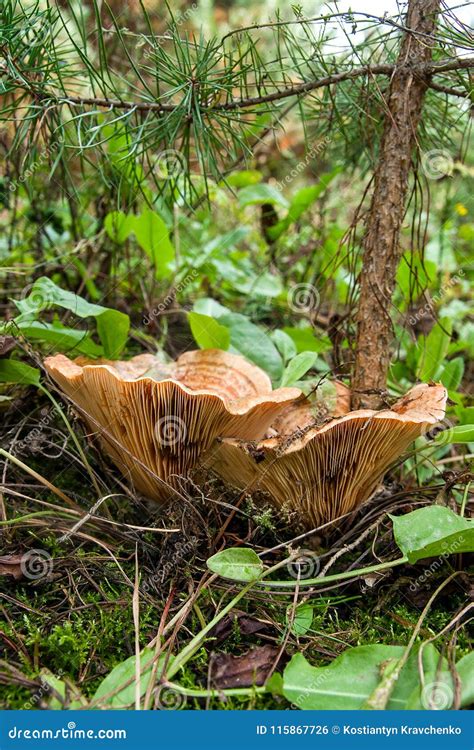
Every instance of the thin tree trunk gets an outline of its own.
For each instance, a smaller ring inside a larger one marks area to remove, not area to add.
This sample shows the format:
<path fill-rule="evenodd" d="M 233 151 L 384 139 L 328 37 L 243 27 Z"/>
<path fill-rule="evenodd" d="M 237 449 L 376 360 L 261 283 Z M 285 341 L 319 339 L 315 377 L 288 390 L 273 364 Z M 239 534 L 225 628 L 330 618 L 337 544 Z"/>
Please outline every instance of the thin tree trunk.
<path fill-rule="evenodd" d="M 416 66 L 431 61 L 433 43 L 429 36 L 434 33 L 441 0 L 409 0 L 405 26 L 414 33 L 406 32 L 402 40 L 396 68 L 392 78 L 388 97 L 387 110 L 378 163 L 375 174 L 374 187 L 363 244 L 363 263 L 360 278 L 360 295 L 357 316 L 356 356 L 352 386 L 354 408 L 377 408 L 381 402 L 380 394 L 385 390 L 393 339 L 393 331 L 390 314 L 397 268 L 401 258 L 400 231 L 404 215 L 411 161 L 428 81 L 416 73 Z"/>

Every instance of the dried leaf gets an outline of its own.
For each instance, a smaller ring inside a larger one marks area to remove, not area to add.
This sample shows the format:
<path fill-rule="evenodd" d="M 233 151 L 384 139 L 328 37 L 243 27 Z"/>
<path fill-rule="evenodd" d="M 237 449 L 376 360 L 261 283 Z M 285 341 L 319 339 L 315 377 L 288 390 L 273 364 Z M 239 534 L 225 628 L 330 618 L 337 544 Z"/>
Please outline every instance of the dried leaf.
<path fill-rule="evenodd" d="M 278 654 L 279 649 L 271 645 L 257 647 L 240 656 L 235 656 L 224 653 L 214 655 L 212 662 L 211 682 L 214 688 L 221 689 L 238 687 L 259 686 L 264 684 Z"/>

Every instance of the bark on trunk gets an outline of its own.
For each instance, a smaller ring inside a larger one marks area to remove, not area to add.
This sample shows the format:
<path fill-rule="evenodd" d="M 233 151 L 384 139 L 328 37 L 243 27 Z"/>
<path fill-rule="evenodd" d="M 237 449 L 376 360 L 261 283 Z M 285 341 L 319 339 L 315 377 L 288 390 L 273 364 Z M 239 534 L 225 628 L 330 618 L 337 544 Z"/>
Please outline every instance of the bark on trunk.
<path fill-rule="evenodd" d="M 399 239 L 404 213 L 412 156 L 427 83 L 416 71 L 416 66 L 431 61 L 432 45 L 429 35 L 434 33 L 441 0 L 410 0 L 405 25 L 415 33 L 406 32 L 402 40 L 396 68 L 391 81 L 388 98 L 388 104 L 378 163 L 374 178 L 374 189 L 363 244 L 363 264 L 359 282 L 360 296 L 356 320 L 357 324 L 356 352 L 353 382 L 353 408 L 378 408 L 381 403 L 380 393 L 384 391 L 391 354 L 393 334 L 390 312 L 397 268 L 402 254 Z"/>

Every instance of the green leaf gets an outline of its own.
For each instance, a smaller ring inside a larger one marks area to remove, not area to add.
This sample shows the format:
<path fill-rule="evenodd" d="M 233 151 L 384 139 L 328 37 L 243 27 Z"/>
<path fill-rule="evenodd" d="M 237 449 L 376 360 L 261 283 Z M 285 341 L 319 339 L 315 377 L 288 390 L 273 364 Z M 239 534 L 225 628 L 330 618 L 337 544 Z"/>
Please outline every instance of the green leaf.
<path fill-rule="evenodd" d="M 443 445 L 469 443 L 474 441 L 474 424 L 463 424 L 442 432 L 432 441 L 431 440 L 430 445 L 436 445 L 437 442 Z"/>
<path fill-rule="evenodd" d="M 275 345 L 282 356 L 285 363 L 290 359 L 295 356 L 297 352 L 295 344 L 291 337 L 281 329 L 277 329 L 272 332 L 270 336 Z"/>
<path fill-rule="evenodd" d="M 417 375 L 420 380 L 427 382 L 431 380 L 435 377 L 447 354 L 451 337 L 452 327 L 452 322 L 445 318 L 441 318 L 420 346 L 417 367 Z"/>
<path fill-rule="evenodd" d="M 239 314 L 226 314 L 219 317 L 219 321 L 230 330 L 230 343 L 236 350 L 248 359 L 258 365 L 268 373 L 273 381 L 280 382 L 283 370 L 283 364 L 281 356 L 269 336 L 260 328 L 252 323 L 246 316 Z"/>
<path fill-rule="evenodd" d="M 464 372 L 464 361 L 461 357 L 457 357 L 446 363 L 441 373 L 440 378 L 441 383 L 449 390 L 457 390 L 461 383 Z"/>
<path fill-rule="evenodd" d="M 437 556 L 445 557 L 450 554 L 474 551 L 474 521 L 467 520 L 456 514 L 448 508 L 435 505 L 416 510 L 402 516 L 390 516 L 392 521 L 395 540 L 397 544 L 410 563 L 414 563 L 421 559 Z"/>
<path fill-rule="evenodd" d="M 243 170 L 234 172 L 226 178 L 226 183 L 232 187 L 237 188 L 241 188 L 258 183 L 262 180 L 262 173 L 256 170 Z"/>
<path fill-rule="evenodd" d="M 251 205 L 257 205 L 266 204 L 279 205 L 285 208 L 288 207 L 288 202 L 277 188 L 264 183 L 260 184 L 250 185 L 240 190 L 238 194 L 239 203 L 243 207 Z"/>
<path fill-rule="evenodd" d="M 282 233 L 288 229 L 294 223 L 295 223 L 317 198 L 323 194 L 335 176 L 341 172 L 342 167 L 337 167 L 329 173 L 322 176 L 317 185 L 304 187 L 297 191 L 291 200 L 287 216 L 273 226 L 267 229 L 269 237 L 274 240 L 280 237 Z"/>
<path fill-rule="evenodd" d="M 111 309 L 105 309 L 104 312 L 96 316 L 97 330 L 99 338 L 104 348 L 105 356 L 115 360 L 118 357 L 123 349 L 127 341 L 130 325 L 129 317 L 125 314 Z"/>
<path fill-rule="evenodd" d="M 282 329 L 294 342 L 298 352 L 309 351 L 313 351 L 321 353 L 331 350 L 332 345 L 328 337 L 324 336 L 316 337 L 312 328 L 308 326 L 303 328 L 285 327 Z"/>
<path fill-rule="evenodd" d="M 29 296 L 22 300 L 15 301 L 16 305 L 25 318 L 17 319 L 18 324 L 30 323 L 33 317 L 43 310 L 56 306 L 68 310 L 80 318 L 95 317 L 99 336 L 104 348 L 104 355 L 111 359 L 117 358 L 123 349 L 128 338 L 129 324 L 129 317 L 124 313 L 89 302 L 72 292 L 62 289 L 47 277 L 41 277 L 34 283 Z"/>
<path fill-rule="evenodd" d="M 188 319 L 193 336 L 196 342 L 201 349 L 218 349 L 227 350 L 230 343 L 230 333 L 228 329 L 216 321 L 215 318 L 195 312 L 188 312 Z"/>
<path fill-rule="evenodd" d="M 65 327 L 59 321 L 55 321 L 48 323 L 42 321 L 34 320 L 30 322 L 24 320 L 16 324 L 26 338 L 45 342 L 53 345 L 56 350 L 79 353 L 92 358 L 100 357 L 104 355 L 104 348 L 95 343 L 92 339 L 89 332 L 81 329 Z"/>
<path fill-rule="evenodd" d="M 407 702 L 407 709 L 412 710 L 448 710 L 452 708 L 454 697 L 454 688 L 452 674 L 446 670 L 442 671 L 436 667 L 434 670 L 424 672 L 424 686 L 417 685 L 411 694 Z"/>
<path fill-rule="evenodd" d="M 40 370 L 32 367 L 20 361 L 8 359 L 0 359 L 0 382 L 7 383 L 38 386 L 40 383 Z"/>
<path fill-rule="evenodd" d="M 170 240 L 168 229 L 163 219 L 155 212 L 149 209 L 145 209 L 139 216 L 135 216 L 132 223 L 133 231 L 139 244 L 151 259 L 155 268 L 157 278 L 160 279 L 168 277 L 175 258 L 175 253 L 174 248 Z"/>
<path fill-rule="evenodd" d="M 194 303 L 194 311 L 203 315 L 210 316 L 214 318 L 219 318 L 223 315 L 228 314 L 231 312 L 227 307 L 225 307 L 216 301 L 210 298 L 202 298 Z"/>
<path fill-rule="evenodd" d="M 312 667 L 302 654 L 295 654 L 283 672 L 283 692 L 286 698 L 300 709 L 311 710 L 358 710 L 363 708 L 370 696 L 374 694 L 384 676 L 389 665 L 393 665 L 403 656 L 404 648 L 399 646 L 373 644 L 348 649 L 326 667 Z M 418 683 L 417 652 L 416 647 L 411 653 L 387 702 L 387 709 L 406 709 L 407 699 Z M 423 654 L 423 667 L 427 669 L 433 666 L 436 650 L 432 647 Z"/>
<path fill-rule="evenodd" d="M 309 631 L 312 625 L 314 613 L 314 608 L 309 604 L 303 604 L 296 607 L 294 618 L 291 624 L 291 631 L 294 635 L 299 636 L 303 635 Z M 289 616 L 291 612 L 291 608 L 289 608 L 287 615 L 287 622 L 289 622 Z"/>
<path fill-rule="evenodd" d="M 299 354 L 290 361 L 283 374 L 281 382 L 281 386 L 291 386 L 307 373 L 309 369 L 313 366 L 318 358 L 316 352 L 307 351 Z"/>
<path fill-rule="evenodd" d="M 104 221 L 104 227 L 109 237 L 117 244 L 123 244 L 133 230 L 135 216 L 131 215 L 128 215 L 121 211 L 114 211 L 107 214 Z"/>
<path fill-rule="evenodd" d="M 248 582 L 254 581 L 259 579 L 263 573 L 264 567 L 262 562 L 254 550 L 247 548 L 233 548 L 224 550 L 214 555 L 207 560 L 207 565 L 210 570 L 225 578 L 237 581 Z"/>
<path fill-rule="evenodd" d="M 471 651 L 470 653 L 460 659 L 456 664 L 456 669 L 461 680 L 461 707 L 466 707 L 474 703 L 474 651 Z"/>
<path fill-rule="evenodd" d="M 109 693 L 117 691 L 114 695 L 104 700 L 104 704 L 108 707 L 116 709 L 123 708 L 134 707 L 136 687 L 135 689 L 136 656 L 134 655 L 124 661 L 118 664 L 104 679 L 98 687 L 93 697 L 93 701 L 103 698 Z M 140 655 L 141 674 L 140 683 L 140 696 L 144 696 L 149 685 L 152 673 L 152 669 L 154 654 L 153 649 L 145 648 Z M 160 678 L 160 669 L 164 663 L 164 654 L 160 659 L 156 677 Z M 121 688 L 126 682 L 132 681 L 125 687 Z"/>

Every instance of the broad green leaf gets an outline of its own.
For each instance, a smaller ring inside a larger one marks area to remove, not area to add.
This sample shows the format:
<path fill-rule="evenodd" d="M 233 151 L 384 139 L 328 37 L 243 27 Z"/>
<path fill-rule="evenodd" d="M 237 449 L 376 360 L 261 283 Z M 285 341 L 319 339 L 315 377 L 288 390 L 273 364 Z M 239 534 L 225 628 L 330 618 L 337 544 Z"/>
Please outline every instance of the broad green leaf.
<path fill-rule="evenodd" d="M 118 664 L 104 679 L 98 687 L 93 697 L 93 701 L 104 698 L 104 703 L 107 707 L 116 709 L 133 707 L 135 702 L 135 694 L 136 690 L 135 686 L 136 656 L 134 655 L 124 661 Z M 151 678 L 154 653 L 153 649 L 145 648 L 140 655 L 141 676 L 140 681 L 140 694 L 142 698 L 145 694 Z M 156 678 L 160 678 L 160 666 L 164 665 L 163 655 L 160 660 Z M 106 694 L 117 691 L 117 692 L 109 698 L 105 698 Z M 126 682 L 132 681 L 125 687 L 121 688 Z"/>
<path fill-rule="evenodd" d="M 100 357 L 104 355 L 104 348 L 95 343 L 92 339 L 89 332 L 81 329 L 65 327 L 59 321 L 55 321 L 48 323 L 37 320 L 28 321 L 24 320 L 17 323 L 18 327 L 26 338 L 45 342 L 53 345 L 56 350 L 79 353 L 92 358 Z"/>
<path fill-rule="evenodd" d="M 0 359 L 0 382 L 25 385 L 33 385 L 38 386 L 40 382 L 40 370 L 32 367 L 20 361 L 8 359 Z"/>
<path fill-rule="evenodd" d="M 453 391 L 457 390 L 461 383 L 464 372 L 464 361 L 461 357 L 457 357 L 446 363 L 440 375 L 440 381 L 447 389 Z"/>
<path fill-rule="evenodd" d="M 341 167 L 337 167 L 329 173 L 322 176 L 317 185 L 304 187 L 297 191 L 291 200 L 287 216 L 273 226 L 268 228 L 268 234 L 271 239 L 275 240 L 294 223 L 295 223 L 317 198 L 323 194 L 335 176 L 341 172 Z"/>
<path fill-rule="evenodd" d="M 457 553 L 474 551 L 474 521 L 464 519 L 446 507 L 435 505 L 423 508 L 401 516 L 390 516 L 392 521 L 395 540 L 400 549 L 410 562 L 414 563 L 421 559 L 437 556 L 445 556 Z"/>
<path fill-rule="evenodd" d="M 456 669 L 461 680 L 461 707 L 466 707 L 474 703 L 474 651 L 471 651 L 470 653 L 460 659 L 456 664 Z"/>
<path fill-rule="evenodd" d="M 418 684 L 409 697 L 407 703 L 407 709 L 412 710 L 447 710 L 451 709 L 454 701 L 454 688 L 452 675 L 449 671 L 436 668 L 431 671 L 424 671 L 424 685 Z"/>
<path fill-rule="evenodd" d="M 460 425 L 474 424 L 474 406 L 468 407 L 456 407 L 456 415 L 459 421 Z"/>
<path fill-rule="evenodd" d="M 318 358 L 316 352 L 308 351 L 310 352 L 303 352 L 299 354 L 290 361 L 285 370 L 282 377 L 281 384 L 282 387 L 287 386 L 291 386 L 307 373 L 316 362 Z"/>
<path fill-rule="evenodd" d="M 245 548 L 232 548 L 221 551 L 207 560 L 207 565 L 210 570 L 225 578 L 237 581 L 250 582 L 259 579 L 264 569 L 263 563 L 253 549 Z"/>
<path fill-rule="evenodd" d="M 194 311 L 203 315 L 210 316 L 217 319 L 223 315 L 228 314 L 231 312 L 230 310 L 211 298 L 203 298 L 194 302 Z"/>
<path fill-rule="evenodd" d="M 278 205 L 285 208 L 288 207 L 288 202 L 277 188 L 265 183 L 250 185 L 241 189 L 238 194 L 239 204 L 243 206 L 267 204 Z"/>
<path fill-rule="evenodd" d="M 304 351 L 314 351 L 318 353 L 322 353 L 331 350 L 332 345 L 328 337 L 322 335 L 317 339 L 312 328 L 308 326 L 303 328 L 285 327 L 282 329 L 294 342 L 298 352 L 300 353 Z"/>
<path fill-rule="evenodd" d="M 163 219 L 155 212 L 149 209 L 145 209 L 140 215 L 133 217 L 133 231 L 139 244 L 151 259 L 155 268 L 157 278 L 160 279 L 168 277 L 175 258 L 175 253 L 174 248 L 170 240 L 168 229 Z"/>
<path fill-rule="evenodd" d="M 201 349 L 218 349 L 227 350 L 230 343 L 230 332 L 226 327 L 217 322 L 215 318 L 195 312 L 188 312 L 188 319 L 193 336 L 196 342 Z"/>
<path fill-rule="evenodd" d="M 57 676 L 45 669 L 41 671 L 41 682 L 51 688 L 64 699 L 66 699 L 66 689 L 69 702 L 67 708 L 71 710 L 79 709 L 87 707 L 87 701 L 75 684 L 66 678 L 66 680 L 59 679 Z M 63 705 L 53 692 L 49 701 L 48 706 L 48 710 L 62 710 Z M 29 703 L 33 703 L 32 698 Z"/>
<path fill-rule="evenodd" d="M 260 328 L 252 323 L 246 316 L 239 314 L 226 314 L 219 317 L 219 322 L 230 329 L 230 343 L 236 350 L 248 359 L 258 365 L 268 373 L 273 381 L 280 382 L 283 369 L 283 364 L 281 356 L 269 336 Z"/>
<path fill-rule="evenodd" d="M 297 607 L 294 614 L 294 618 L 291 624 L 291 631 L 294 635 L 299 636 L 303 635 L 310 630 L 313 621 L 314 609 L 310 604 L 302 604 Z M 291 607 L 290 607 L 287 614 L 287 622 L 290 622 Z"/>
<path fill-rule="evenodd" d="M 41 277 L 34 283 L 29 296 L 22 300 L 15 301 L 16 306 L 25 317 L 18 320 L 19 325 L 25 322 L 30 322 L 33 314 L 37 314 L 43 310 L 56 306 L 66 309 L 81 318 L 94 317 L 96 320 L 99 337 L 104 348 L 104 355 L 111 359 L 117 358 L 123 349 L 127 340 L 129 328 L 129 317 L 124 313 L 89 302 L 72 292 L 62 289 L 47 277 Z"/>
<path fill-rule="evenodd" d="M 418 359 L 417 372 L 419 379 L 425 382 L 433 379 L 442 365 L 448 350 L 451 337 L 452 327 L 452 322 L 445 318 L 441 318 L 439 322 L 433 328 L 428 337 L 424 338 L 420 346 Z"/>
<path fill-rule="evenodd" d="M 232 187 L 237 188 L 241 188 L 258 183 L 262 180 L 262 173 L 256 170 L 243 170 L 234 172 L 227 177 L 226 178 L 226 183 Z"/>
<path fill-rule="evenodd" d="M 104 348 L 104 356 L 114 359 L 118 357 L 123 349 L 127 340 L 130 326 L 129 316 L 112 309 L 105 309 L 105 311 L 96 317 L 98 336 Z"/>
<path fill-rule="evenodd" d="M 450 444 L 460 444 L 474 442 L 474 424 L 465 424 L 461 425 L 458 425 L 446 431 L 442 431 L 429 445 L 434 445 L 438 442 L 443 445 Z"/>
<path fill-rule="evenodd" d="M 422 294 L 424 290 L 432 285 L 436 279 L 437 267 L 436 263 L 421 258 L 419 253 L 407 253 L 401 259 L 397 273 L 397 283 L 401 291 L 403 299 L 403 307 L 405 310 L 411 299 L 416 298 Z"/>
<path fill-rule="evenodd" d="M 403 655 L 404 647 L 374 644 L 347 649 L 327 667 L 312 667 L 302 654 L 294 655 L 284 671 L 283 678 L 283 692 L 286 698 L 300 709 L 311 710 L 358 710 L 363 708 L 368 698 L 374 694 L 382 679 L 389 662 L 393 666 Z M 404 667 L 389 699 L 387 706 L 389 710 L 406 708 L 407 699 L 418 683 L 417 652 L 414 648 Z M 427 652 L 423 658 L 423 665 L 425 669 L 433 663 L 433 650 Z"/>
<path fill-rule="evenodd" d="M 109 237 L 117 244 L 123 244 L 133 230 L 135 217 L 131 215 L 128 215 L 121 211 L 114 211 L 107 214 L 104 221 L 104 227 Z"/>
<path fill-rule="evenodd" d="M 296 345 L 291 337 L 281 329 L 277 329 L 272 332 L 270 336 L 275 345 L 282 356 L 285 363 L 297 354 Z"/>

